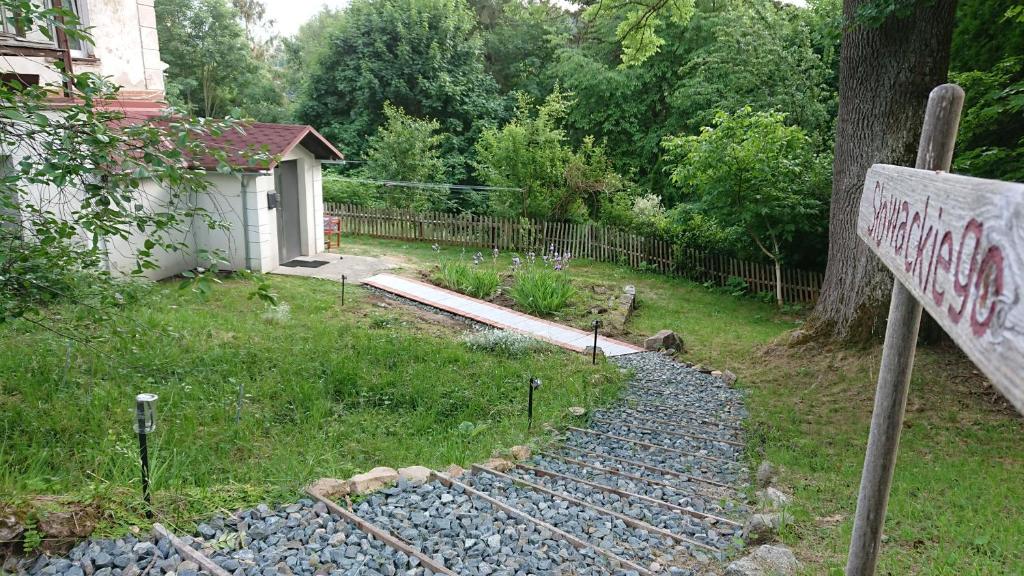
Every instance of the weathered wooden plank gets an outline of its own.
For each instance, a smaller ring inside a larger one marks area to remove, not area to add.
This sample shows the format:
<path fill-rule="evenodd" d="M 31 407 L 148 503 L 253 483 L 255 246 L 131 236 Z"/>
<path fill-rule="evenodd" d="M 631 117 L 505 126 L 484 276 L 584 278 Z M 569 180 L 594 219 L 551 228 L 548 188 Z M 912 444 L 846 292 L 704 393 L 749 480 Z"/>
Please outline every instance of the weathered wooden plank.
<path fill-rule="evenodd" d="M 393 536 L 387 531 L 347 510 L 316 492 L 307 489 L 309 495 L 326 505 L 330 511 L 356 526 L 361 531 L 372 536 L 391 547 L 404 553 L 408 556 L 413 556 L 419 559 L 422 564 L 436 574 L 443 574 L 451 576 L 458 576 L 453 572 L 437 562 L 430 556 L 422 552 L 403 541 Z"/>
<path fill-rule="evenodd" d="M 858 220 L 858 233 L 901 282 L 1020 412 L 1024 413 L 1024 281 L 1024 196 L 1024 185 L 886 165 L 874 165 L 868 172 Z"/>
<path fill-rule="evenodd" d="M 153 530 L 159 537 L 168 539 L 181 556 L 196 563 L 199 567 L 214 576 L 231 576 L 231 574 L 215 563 L 204 554 L 185 543 L 161 524 L 159 523 L 153 523 Z"/>

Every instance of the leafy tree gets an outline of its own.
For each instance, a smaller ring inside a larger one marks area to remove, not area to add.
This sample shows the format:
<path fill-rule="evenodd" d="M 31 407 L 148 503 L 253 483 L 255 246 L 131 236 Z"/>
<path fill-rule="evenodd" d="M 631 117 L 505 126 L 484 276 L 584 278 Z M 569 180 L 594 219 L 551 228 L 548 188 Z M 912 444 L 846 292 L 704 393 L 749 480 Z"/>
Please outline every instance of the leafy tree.
<path fill-rule="evenodd" d="M 446 137 L 438 132 L 441 125 L 435 120 L 423 120 L 412 117 L 389 103 L 385 103 L 384 111 L 386 122 L 369 141 L 364 168 L 359 172 L 368 178 L 412 182 L 439 183 L 446 183 L 446 166 L 441 154 L 441 145 Z M 391 206 L 424 210 L 445 208 L 447 189 L 431 187 L 413 189 L 408 194 L 391 192 L 386 203 Z"/>
<path fill-rule="evenodd" d="M 260 120 L 272 121 L 281 119 L 284 101 L 267 67 L 255 58 L 237 11 L 224 0 L 162 0 L 156 4 L 161 56 L 167 64 L 167 90 L 169 100 L 203 117 L 250 116 Z"/>
<path fill-rule="evenodd" d="M 556 89 L 535 112 L 527 96 L 520 95 L 515 117 L 501 128 L 490 128 L 484 131 L 476 145 L 478 177 L 489 186 L 519 189 L 494 191 L 490 195 L 492 211 L 504 216 L 518 215 L 524 217 L 557 219 L 566 217 L 577 206 L 568 191 L 565 182 L 565 169 L 573 154 L 566 144 L 565 134 L 557 125 L 565 113 L 568 102 L 564 94 Z"/>
<path fill-rule="evenodd" d="M 1024 55 L 1009 58 L 996 64 L 990 71 L 978 71 L 955 74 L 953 79 L 965 89 L 966 98 L 959 133 L 955 158 L 955 171 L 981 177 L 1014 181 L 1024 181 Z"/>
<path fill-rule="evenodd" d="M 966 97 L 954 159 L 956 171 L 982 177 L 1010 180 L 1024 181 L 1024 4 L 1010 0 L 987 1 L 964 0 L 958 5 L 956 27 L 954 31 L 951 65 L 953 80 L 964 88 Z"/>
<path fill-rule="evenodd" d="M 564 8 L 547 0 L 502 0 L 495 2 L 487 0 L 478 0 L 469 2 L 477 14 L 483 40 L 486 69 L 496 80 L 502 93 L 523 92 L 538 100 L 542 100 L 553 88 L 555 81 L 548 72 L 557 57 L 558 51 L 567 43 L 572 26 L 572 17 Z"/>
<path fill-rule="evenodd" d="M 624 65 L 639 65 L 657 53 L 666 42 L 661 33 L 666 24 L 666 20 L 673 24 L 685 25 L 694 14 L 695 6 L 694 0 L 600 0 L 584 11 L 583 16 L 585 20 L 593 22 L 607 20 L 615 23 L 615 36 L 617 41 L 621 43 L 621 60 Z"/>
<path fill-rule="evenodd" d="M 774 262 L 776 274 L 776 298 L 779 305 L 783 304 L 781 268 L 786 243 L 821 228 L 826 200 L 823 190 L 820 165 L 809 138 L 800 127 L 786 126 L 784 114 L 774 112 L 755 112 L 748 106 L 732 114 L 721 112 L 716 115 L 713 126 L 702 128 L 700 135 L 665 139 L 665 147 L 677 162 L 671 178 L 689 188 L 696 197 L 702 212 L 715 219 L 744 231 L 762 253 Z"/>
<path fill-rule="evenodd" d="M 369 139 L 384 121 L 384 103 L 389 102 L 416 117 L 436 118 L 445 132 L 451 135 L 444 147 L 444 154 L 465 167 L 474 143 L 482 129 L 504 116 L 504 101 L 499 97 L 496 82 L 484 69 L 483 50 L 473 14 L 463 0 L 355 0 L 331 31 L 328 50 L 323 53 L 300 98 L 297 114 L 302 121 L 318 126 L 354 158 L 365 154 Z M 451 177 L 460 180 L 465 172 L 456 169 Z"/>
<path fill-rule="evenodd" d="M 280 55 L 282 61 L 279 72 L 284 80 L 286 94 L 291 102 L 296 103 L 309 80 L 317 69 L 320 57 L 327 50 L 329 36 L 342 18 L 343 11 L 329 8 L 325 5 L 322 9 L 301 26 L 295 36 L 282 39 Z"/>
<path fill-rule="evenodd" d="M 207 192 L 210 184 L 203 172 L 190 169 L 191 158 L 212 156 L 220 160 L 222 172 L 231 173 L 223 152 L 202 142 L 203 135 L 215 135 L 235 127 L 233 122 L 200 120 L 176 114 L 144 122 L 126 121 L 124 114 L 104 104 L 118 95 L 118 87 L 93 73 L 69 75 L 54 65 L 51 69 L 62 81 L 53 85 L 27 86 L 0 81 L 0 149 L 5 153 L 0 171 L 0 321 L 15 317 L 60 331 L 45 321 L 46 304 L 69 297 L 84 283 L 92 300 L 106 306 L 114 304 L 114 278 L 100 270 L 110 242 L 129 242 L 142 247 L 134 254 L 137 273 L 156 268 L 160 253 L 191 251 L 189 233 L 193 226 L 224 230 L 222 215 L 203 209 L 196 198 Z M 45 30 L 59 26 L 59 12 L 16 0 L 0 0 L 0 10 L 19 8 L 24 25 Z M 51 96 L 65 81 L 72 84 L 74 99 L 64 106 L 53 108 Z M 205 290 L 216 277 L 190 272 L 192 285 Z M 201 255 L 215 267 L 222 255 L 205 251 Z M 68 33 L 89 39 L 69 22 Z M 259 295 L 270 298 L 264 287 Z M 99 317 L 105 308 L 95 308 Z"/>
<path fill-rule="evenodd" d="M 774 110 L 786 113 L 787 121 L 803 127 L 809 134 L 826 136 L 822 140 L 827 141 L 830 116 L 834 111 L 834 95 L 827 86 L 828 71 L 813 48 L 810 30 L 804 21 L 807 9 L 786 5 L 779 6 L 767 0 L 755 0 L 724 11 L 716 18 L 713 40 L 693 52 L 682 67 L 680 81 L 674 88 L 670 101 L 674 112 L 684 117 L 687 127 L 694 130 L 710 124 L 717 110 L 734 110 L 746 105 L 761 110 Z"/>

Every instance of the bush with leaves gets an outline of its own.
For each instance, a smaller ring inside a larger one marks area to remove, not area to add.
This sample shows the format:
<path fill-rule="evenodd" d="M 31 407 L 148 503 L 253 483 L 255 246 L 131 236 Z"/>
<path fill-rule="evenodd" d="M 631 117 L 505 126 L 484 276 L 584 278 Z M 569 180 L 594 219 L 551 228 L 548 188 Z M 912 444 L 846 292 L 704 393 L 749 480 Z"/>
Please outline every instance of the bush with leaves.
<path fill-rule="evenodd" d="M 814 155 L 812 143 L 801 128 L 785 125 L 785 115 L 773 112 L 756 112 L 746 107 L 732 114 L 722 112 L 716 115 L 714 125 L 703 128 L 700 135 L 665 139 L 664 145 L 675 162 L 672 179 L 688 188 L 703 212 L 719 221 L 742 230 L 775 265 L 777 302 L 782 305 L 781 262 L 785 256 L 784 249 L 787 243 L 818 236 L 824 226 L 828 199 L 828 159 Z"/>
<path fill-rule="evenodd" d="M 468 295 L 475 298 L 484 299 L 490 298 L 497 290 L 501 281 L 501 277 L 497 265 L 497 254 L 492 259 L 490 264 L 485 264 L 483 255 L 478 252 L 473 256 L 472 263 L 466 261 L 464 257 L 455 258 L 442 257 L 439 261 L 438 267 L 433 276 L 433 280 L 445 288 Z"/>
<path fill-rule="evenodd" d="M 487 329 L 469 333 L 463 339 L 466 346 L 472 350 L 484 351 L 514 358 L 522 357 L 534 352 L 542 350 L 546 347 L 544 342 L 519 333 L 495 329 Z"/>
<path fill-rule="evenodd" d="M 567 270 L 571 257 L 570 253 L 559 254 L 553 245 L 539 261 L 531 251 L 523 262 L 517 257 L 513 258 L 514 279 L 509 295 L 521 308 L 530 313 L 541 316 L 547 316 L 555 314 L 567 307 L 576 292 L 568 277 Z"/>
<path fill-rule="evenodd" d="M 447 180 L 447 168 L 441 148 L 447 136 L 440 132 L 440 124 L 435 120 L 422 119 L 411 116 L 398 107 L 385 103 L 384 108 L 385 122 L 369 140 L 365 164 L 356 174 L 367 179 L 444 184 Z M 405 188 L 398 192 L 390 189 L 387 194 L 379 194 L 386 206 L 424 211 L 444 209 L 447 205 L 448 190 L 440 187 L 425 187 L 421 188 Z"/>

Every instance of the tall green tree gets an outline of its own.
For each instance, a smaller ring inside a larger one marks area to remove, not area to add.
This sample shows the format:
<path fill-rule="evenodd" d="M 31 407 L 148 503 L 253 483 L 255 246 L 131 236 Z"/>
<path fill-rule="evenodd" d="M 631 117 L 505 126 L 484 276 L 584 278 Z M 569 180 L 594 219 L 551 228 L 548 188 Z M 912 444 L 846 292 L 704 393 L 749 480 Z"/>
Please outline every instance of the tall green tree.
<path fill-rule="evenodd" d="M 568 41 L 573 25 L 572 15 L 563 7 L 548 0 L 471 0 L 470 4 L 476 13 L 483 41 L 486 69 L 496 80 L 502 93 L 523 92 L 538 100 L 542 100 L 552 89 L 556 80 L 548 71 L 556 59 L 558 52 Z"/>
<path fill-rule="evenodd" d="M 787 245 L 797 239 L 804 241 L 821 233 L 827 202 L 827 181 L 811 141 L 801 128 L 787 125 L 783 114 L 775 112 L 755 112 L 748 106 L 733 114 L 718 112 L 712 126 L 702 128 L 700 135 L 665 139 L 665 147 L 677 162 L 671 178 L 690 190 L 704 213 L 728 226 L 737 227 L 747 235 L 758 249 L 774 263 L 776 279 L 776 299 L 779 306 L 783 305 L 781 267 Z"/>
<path fill-rule="evenodd" d="M 426 120 L 415 118 L 389 103 L 385 103 L 384 113 L 386 120 L 375 135 L 369 139 L 366 155 L 366 163 L 358 173 L 368 178 L 399 181 L 444 184 L 446 180 L 446 166 L 440 150 L 446 135 L 439 133 L 440 124 L 435 120 Z M 389 192 L 385 203 L 390 206 L 423 210 L 438 210 L 447 208 L 446 202 L 448 193 L 447 189 L 436 187 L 422 187 Z"/>
<path fill-rule="evenodd" d="M 810 134 L 821 134 L 827 142 L 834 106 L 835 95 L 828 88 L 828 71 L 813 48 L 810 28 L 806 25 L 807 9 L 788 5 L 778 5 L 767 0 L 751 0 L 718 14 L 714 26 L 714 39 L 691 53 L 682 67 L 680 81 L 674 88 L 670 101 L 674 112 L 684 118 L 688 127 L 693 130 L 711 123 L 717 110 L 734 110 L 747 105 L 759 110 L 775 110 L 786 114 L 787 121 L 800 126 Z"/>
<path fill-rule="evenodd" d="M 166 71 L 168 99 L 204 117 L 244 116 L 267 121 L 282 120 L 284 108 L 283 96 L 274 82 L 268 67 L 254 56 L 238 11 L 225 0 L 161 0 L 156 6 L 161 57 L 169 65 Z"/>
<path fill-rule="evenodd" d="M 483 50 L 473 13 L 462 0 L 355 0 L 331 32 L 328 45 L 301 96 L 297 112 L 300 120 L 320 127 L 353 158 L 365 154 L 369 138 L 385 120 L 383 103 L 390 102 L 415 117 L 437 118 L 444 132 L 452 135 L 445 146 L 445 155 L 465 167 L 451 174 L 457 180 L 465 176 L 473 145 L 483 128 L 503 117 L 506 104 L 498 94 L 497 84 L 484 68 Z"/>
<path fill-rule="evenodd" d="M 481 180 L 490 186 L 519 189 L 494 191 L 490 196 L 492 210 L 499 215 L 551 219 L 564 218 L 575 206 L 565 184 L 565 168 L 572 155 L 571 149 L 567 146 L 565 132 L 558 127 L 559 120 L 564 116 L 567 104 L 564 94 L 556 90 L 535 110 L 527 96 L 521 94 L 515 117 L 499 129 L 491 128 L 484 131 L 476 145 L 477 159 L 477 172 Z"/>

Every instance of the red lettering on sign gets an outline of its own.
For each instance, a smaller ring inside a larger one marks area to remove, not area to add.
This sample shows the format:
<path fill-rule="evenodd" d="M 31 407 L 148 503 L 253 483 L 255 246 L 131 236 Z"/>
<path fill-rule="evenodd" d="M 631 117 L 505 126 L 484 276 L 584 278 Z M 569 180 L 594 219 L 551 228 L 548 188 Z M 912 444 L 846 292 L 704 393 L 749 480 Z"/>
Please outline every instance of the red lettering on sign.
<path fill-rule="evenodd" d="M 969 297 L 973 278 L 976 270 L 977 254 L 980 246 L 983 224 L 973 218 L 968 221 L 961 236 L 956 265 L 953 274 L 953 284 L 954 292 L 961 298 L 959 308 L 954 308 L 952 304 L 946 310 L 954 323 L 959 323 Z M 975 242 L 971 253 L 967 276 L 962 283 L 960 280 L 960 273 L 963 268 L 964 245 L 972 233 L 975 237 Z"/>
<path fill-rule="evenodd" d="M 938 252 L 935 262 L 935 275 L 937 278 L 942 271 L 948 274 L 952 258 L 952 233 L 947 230 L 943 235 L 938 247 Z M 945 295 L 945 290 L 940 291 L 938 288 L 938 282 L 933 280 L 932 291 L 933 300 L 937 306 L 942 306 Z M 942 252 L 945 247 L 946 253 L 944 257 Z"/>
<path fill-rule="evenodd" d="M 985 334 L 995 314 L 995 310 L 998 299 L 1003 294 L 1003 257 L 1001 249 L 997 246 L 990 246 L 980 264 L 975 289 L 978 294 L 973 303 L 970 316 L 972 331 L 975 336 L 979 337 Z M 986 317 L 983 319 L 978 316 L 979 311 L 984 310 L 987 303 Z"/>
<path fill-rule="evenodd" d="M 998 305 L 1004 292 L 1005 266 L 1003 251 L 998 245 L 985 246 L 984 223 L 973 217 L 959 230 L 949 228 L 943 221 L 944 209 L 939 205 L 936 217 L 931 218 L 931 197 L 925 198 L 924 206 L 919 209 L 908 201 L 886 193 L 884 184 L 876 180 L 872 198 L 872 219 L 867 224 L 867 235 L 882 252 L 888 252 L 890 261 L 896 257 L 898 267 L 910 275 L 910 281 L 940 309 L 944 306 L 949 319 L 956 325 L 967 315 L 974 335 L 981 336 L 987 333 L 994 318 L 998 318 Z"/>

